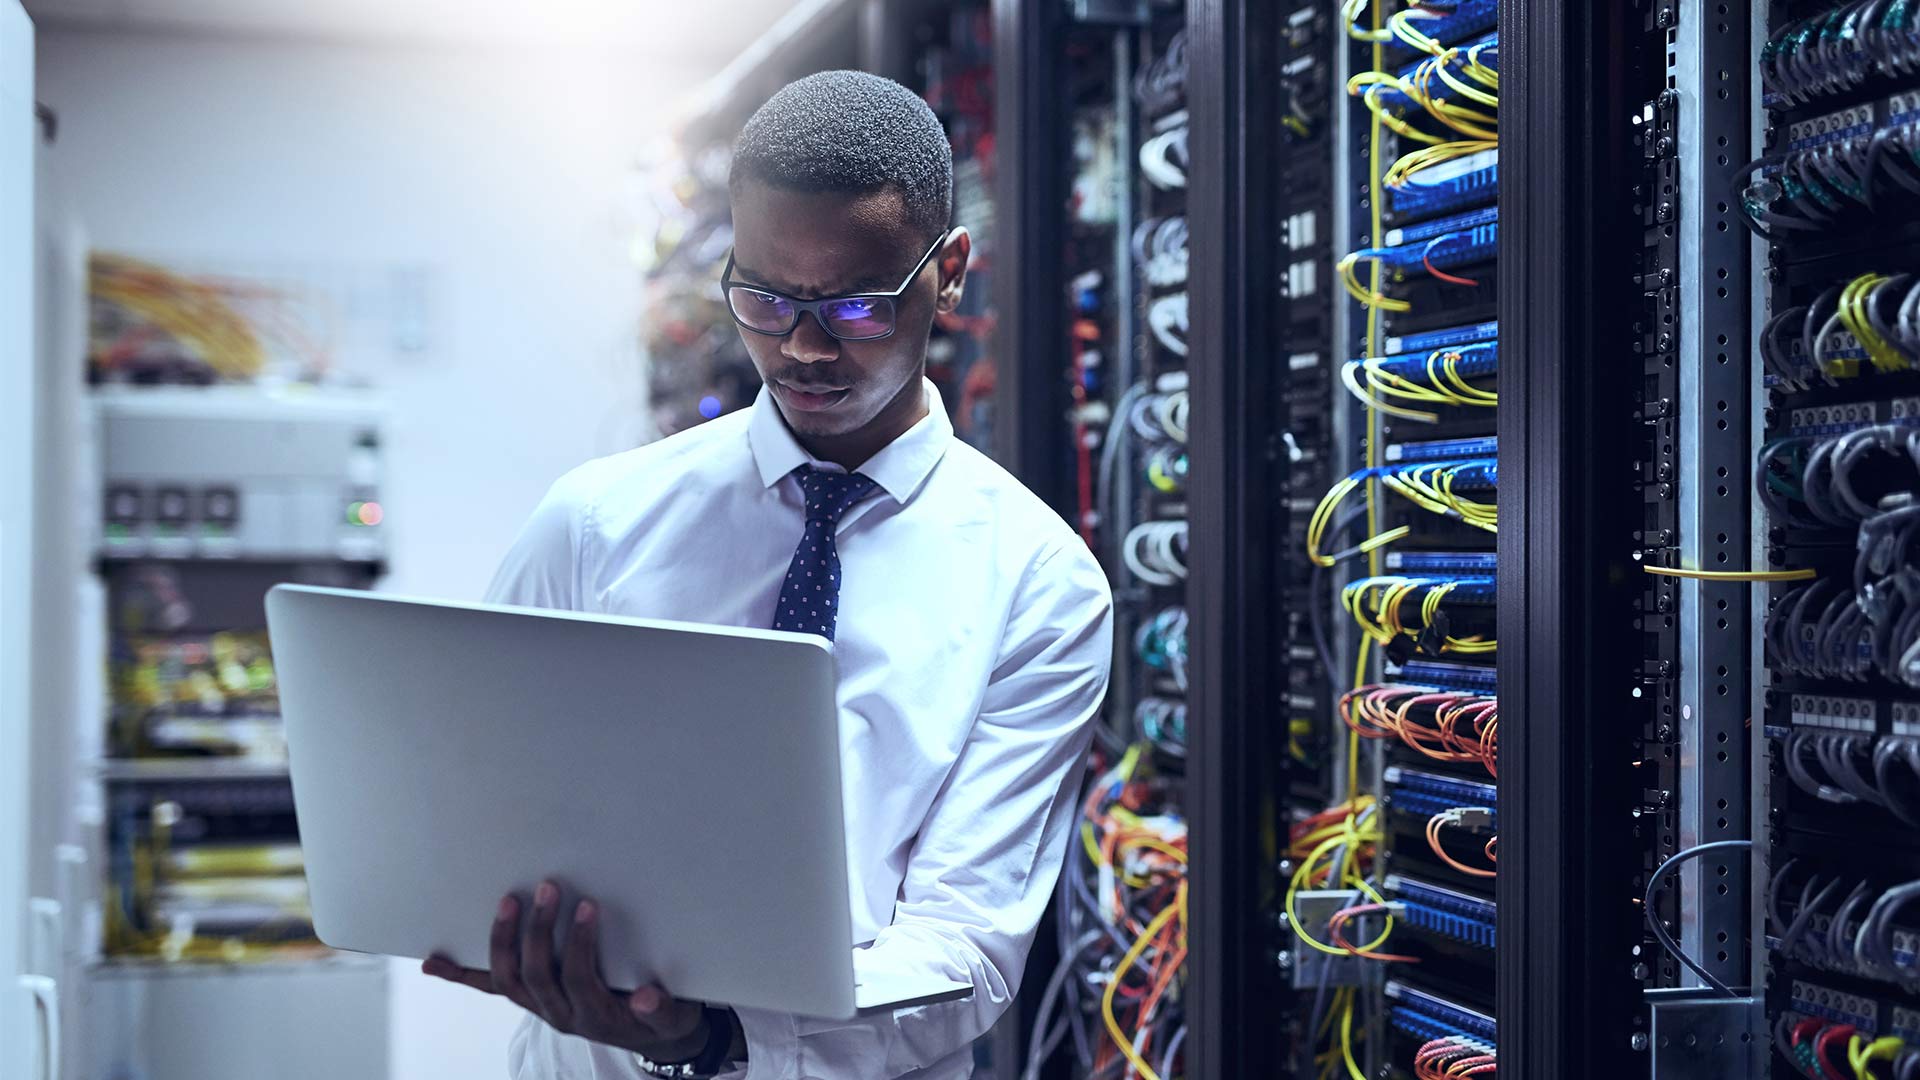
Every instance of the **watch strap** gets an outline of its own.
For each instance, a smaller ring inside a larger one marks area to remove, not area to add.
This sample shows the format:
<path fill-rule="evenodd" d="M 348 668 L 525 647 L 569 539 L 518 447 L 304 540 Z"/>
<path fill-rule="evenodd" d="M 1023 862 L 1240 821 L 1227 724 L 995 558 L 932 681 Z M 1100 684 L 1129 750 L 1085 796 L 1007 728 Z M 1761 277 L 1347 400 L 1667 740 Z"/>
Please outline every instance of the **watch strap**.
<path fill-rule="evenodd" d="M 732 1044 L 736 1024 L 733 1011 L 729 1008 L 707 1005 L 702 1008 L 709 1030 L 705 1045 L 691 1058 L 676 1062 L 657 1062 L 636 1051 L 632 1054 L 640 1068 L 649 1075 L 667 1080 L 706 1080 L 717 1075 L 728 1063 L 728 1052 Z"/>

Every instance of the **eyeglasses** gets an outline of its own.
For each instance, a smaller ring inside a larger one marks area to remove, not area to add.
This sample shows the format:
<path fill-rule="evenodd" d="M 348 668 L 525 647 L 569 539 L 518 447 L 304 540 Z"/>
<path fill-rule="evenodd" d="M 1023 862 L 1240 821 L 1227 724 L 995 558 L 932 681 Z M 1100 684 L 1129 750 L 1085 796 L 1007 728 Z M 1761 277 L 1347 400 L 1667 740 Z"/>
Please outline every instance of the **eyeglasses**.
<path fill-rule="evenodd" d="M 865 341 L 886 338 L 895 331 L 898 298 L 908 290 L 946 239 L 944 231 L 897 289 L 890 292 L 857 294 L 811 300 L 801 300 L 756 286 L 737 283 L 733 280 L 734 258 L 730 251 L 722 279 L 729 309 L 735 321 L 750 332 L 782 338 L 795 330 L 802 315 L 810 312 L 831 337 L 843 341 Z"/>

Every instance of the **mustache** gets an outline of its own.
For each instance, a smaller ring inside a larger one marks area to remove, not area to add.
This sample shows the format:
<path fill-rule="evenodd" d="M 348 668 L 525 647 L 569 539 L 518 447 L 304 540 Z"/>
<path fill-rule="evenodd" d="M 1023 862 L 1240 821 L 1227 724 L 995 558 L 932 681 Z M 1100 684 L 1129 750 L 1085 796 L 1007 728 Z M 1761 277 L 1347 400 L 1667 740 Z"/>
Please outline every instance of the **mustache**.
<path fill-rule="evenodd" d="M 811 393 L 828 393 L 851 388 L 851 383 L 844 382 L 838 383 L 818 381 L 801 372 L 789 372 L 773 375 L 771 379 L 795 390 Z"/>

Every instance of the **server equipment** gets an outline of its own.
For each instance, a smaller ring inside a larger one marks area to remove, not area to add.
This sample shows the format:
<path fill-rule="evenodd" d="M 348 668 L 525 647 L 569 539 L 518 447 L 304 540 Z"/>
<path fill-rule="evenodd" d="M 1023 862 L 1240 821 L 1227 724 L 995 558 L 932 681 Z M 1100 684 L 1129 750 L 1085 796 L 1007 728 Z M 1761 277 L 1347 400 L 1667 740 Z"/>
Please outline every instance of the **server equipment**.
<path fill-rule="evenodd" d="M 85 991 L 86 1076 L 226 1076 L 258 1066 L 260 1045 L 282 1038 L 307 1049 L 306 1065 L 378 1076 L 384 1069 L 385 962 L 331 953 L 314 936 L 264 605 L 265 592 L 279 581 L 370 588 L 385 572 L 384 407 L 364 394 L 293 389 L 277 394 L 250 385 L 190 388 L 99 388 L 89 397 L 98 477 L 94 561 L 106 607 L 106 718 L 98 755 L 84 764 L 101 808 L 98 939 Z M 297 1030 L 319 1007 L 343 1007 L 358 1036 L 329 1047 Z M 178 1046 L 178 1030 L 143 1028 L 139 1015 L 171 1016 L 206 1009 L 204 1050 Z M 260 994 L 277 994 L 284 1008 L 271 1018 L 252 1015 L 246 1003 Z"/>
<path fill-rule="evenodd" d="M 1902 584 L 1914 574 L 1913 502 L 1920 496 L 1920 466 L 1909 452 L 1920 345 L 1914 240 L 1920 233 L 1920 26 L 1909 4 L 1803 3 L 1780 0 L 1755 20 L 1764 42 L 1748 67 L 1761 143 L 1738 160 L 1723 195 L 1766 254 L 1756 292 L 1749 386 L 1761 406 L 1744 472 L 1759 508 L 1756 554 L 1765 560 L 1755 617 L 1767 782 L 1765 853 L 1757 878 L 1766 953 L 1763 1034 L 1775 1076 L 1899 1077 L 1920 1072 L 1920 1003 L 1910 906 L 1920 887 L 1920 853 L 1914 848 L 1916 684 L 1920 634 Z"/>

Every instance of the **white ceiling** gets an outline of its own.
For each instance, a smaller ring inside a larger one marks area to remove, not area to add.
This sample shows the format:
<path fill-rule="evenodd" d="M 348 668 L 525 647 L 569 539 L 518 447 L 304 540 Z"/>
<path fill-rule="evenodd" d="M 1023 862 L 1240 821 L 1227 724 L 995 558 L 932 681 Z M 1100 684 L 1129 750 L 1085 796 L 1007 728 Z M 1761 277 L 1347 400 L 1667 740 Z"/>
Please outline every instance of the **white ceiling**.
<path fill-rule="evenodd" d="M 602 45 L 684 61 L 724 61 L 736 55 L 797 3 L 793 0 L 283 0 L 281 0 L 23 0 L 34 19 L 56 25 L 270 37 L 377 42 L 552 45 Z"/>

